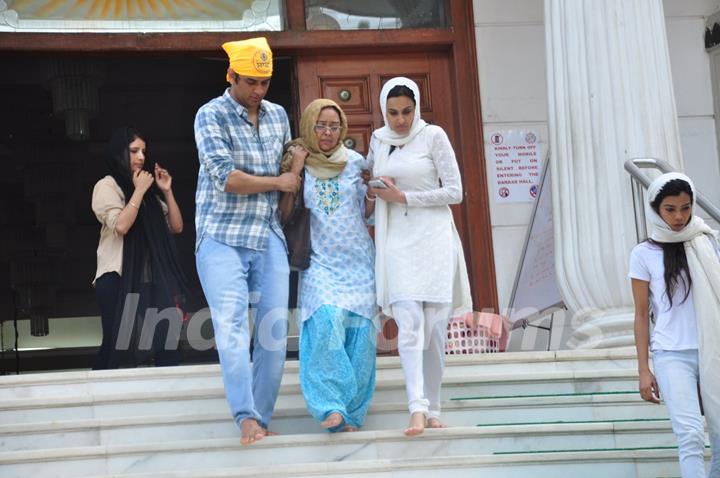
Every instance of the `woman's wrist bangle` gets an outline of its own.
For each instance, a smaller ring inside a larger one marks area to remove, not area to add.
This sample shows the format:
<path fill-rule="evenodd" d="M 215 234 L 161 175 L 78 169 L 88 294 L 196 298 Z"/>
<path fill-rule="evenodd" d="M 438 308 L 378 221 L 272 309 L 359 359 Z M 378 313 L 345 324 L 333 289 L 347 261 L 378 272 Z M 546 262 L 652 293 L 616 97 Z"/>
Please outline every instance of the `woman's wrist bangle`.
<path fill-rule="evenodd" d="M 128 204 L 138 210 L 139 210 L 139 206 L 131 201 L 128 201 Z"/>
<path fill-rule="evenodd" d="M 366 199 L 370 201 L 375 201 L 376 199 L 376 197 L 370 197 L 366 192 L 365 197 Z"/>

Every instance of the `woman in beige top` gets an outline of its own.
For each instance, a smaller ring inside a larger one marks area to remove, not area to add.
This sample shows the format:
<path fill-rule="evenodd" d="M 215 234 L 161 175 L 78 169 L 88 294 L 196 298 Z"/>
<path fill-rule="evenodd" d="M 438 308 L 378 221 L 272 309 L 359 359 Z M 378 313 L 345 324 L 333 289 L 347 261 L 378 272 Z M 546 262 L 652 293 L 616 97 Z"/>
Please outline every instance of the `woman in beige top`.
<path fill-rule="evenodd" d="M 118 128 L 111 136 L 105 163 L 107 175 L 98 181 L 93 190 L 92 209 L 101 225 L 100 237 L 97 253 L 97 269 L 94 284 L 102 318 L 103 339 L 94 369 L 117 368 L 123 361 L 122 354 L 132 348 L 132 352 L 154 350 L 155 365 L 175 365 L 180 361 L 177 348 L 181 324 L 181 313 L 171 313 L 186 290 L 184 277 L 179 266 L 171 233 L 180 233 L 183 228 L 183 219 L 172 190 L 172 178 L 166 169 L 145 158 L 145 142 L 141 134 L 132 128 Z M 144 312 L 149 307 L 156 307 L 161 313 L 157 315 L 168 320 L 143 324 Z"/>

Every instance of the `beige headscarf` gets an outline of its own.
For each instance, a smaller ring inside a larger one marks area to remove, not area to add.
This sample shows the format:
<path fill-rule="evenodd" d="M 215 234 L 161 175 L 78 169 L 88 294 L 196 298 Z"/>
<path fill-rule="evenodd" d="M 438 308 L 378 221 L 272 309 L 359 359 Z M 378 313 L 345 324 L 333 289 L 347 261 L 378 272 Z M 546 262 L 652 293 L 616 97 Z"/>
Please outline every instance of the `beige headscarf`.
<path fill-rule="evenodd" d="M 281 167 L 282 173 L 290 170 L 292 162 L 292 154 L 288 150 L 291 146 L 298 145 L 304 148 L 309 153 L 305 161 L 305 165 L 313 176 L 319 179 L 328 179 L 338 176 L 344 169 L 347 163 L 347 151 L 343 144 L 348 129 L 346 115 L 337 103 L 329 99 L 316 99 L 306 107 L 301 117 L 300 126 L 300 138 L 294 139 L 285 146 L 285 153 Z M 314 127 L 323 109 L 329 107 L 334 107 L 340 115 L 341 129 L 338 143 L 332 150 L 325 152 L 319 148 L 319 142 Z"/>

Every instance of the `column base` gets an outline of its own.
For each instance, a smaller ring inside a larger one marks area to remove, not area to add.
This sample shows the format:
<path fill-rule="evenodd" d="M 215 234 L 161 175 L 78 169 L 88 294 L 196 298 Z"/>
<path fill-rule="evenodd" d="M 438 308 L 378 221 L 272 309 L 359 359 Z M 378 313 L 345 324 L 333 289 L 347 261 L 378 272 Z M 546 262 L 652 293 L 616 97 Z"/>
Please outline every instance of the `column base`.
<path fill-rule="evenodd" d="M 572 322 L 574 328 L 567 343 L 567 348 L 576 349 L 591 349 L 624 347 L 635 345 L 634 332 L 634 311 L 630 308 L 613 309 L 601 310 L 576 316 Z"/>

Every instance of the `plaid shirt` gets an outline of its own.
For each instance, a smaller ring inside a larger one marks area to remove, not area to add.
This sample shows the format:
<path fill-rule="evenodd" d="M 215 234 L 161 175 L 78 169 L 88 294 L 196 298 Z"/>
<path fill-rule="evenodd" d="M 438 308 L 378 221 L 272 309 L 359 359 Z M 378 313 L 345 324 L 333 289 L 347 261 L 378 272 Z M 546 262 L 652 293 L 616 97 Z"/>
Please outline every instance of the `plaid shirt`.
<path fill-rule="evenodd" d="M 278 191 L 247 195 L 224 192 L 230 173 L 236 169 L 255 176 L 275 176 L 279 174 L 283 145 L 291 139 L 290 130 L 287 114 L 281 106 L 262 100 L 258 116 L 259 130 L 248 120 L 247 109 L 231 98 L 228 88 L 223 95 L 212 100 L 200 108 L 195 119 L 194 128 L 200 163 L 196 196 L 196 249 L 205 235 L 230 246 L 240 246 L 256 250 L 263 250 L 267 247 L 269 228 L 284 238 L 277 213 Z"/>

